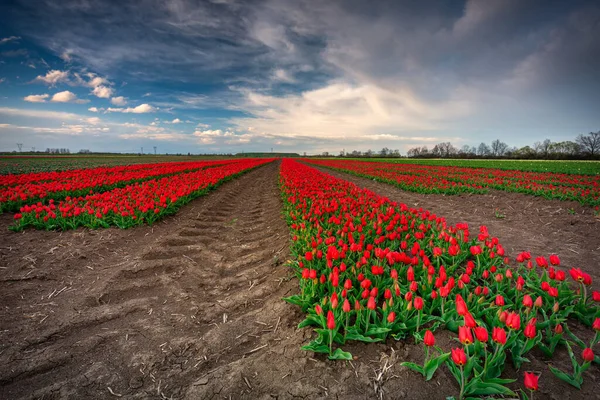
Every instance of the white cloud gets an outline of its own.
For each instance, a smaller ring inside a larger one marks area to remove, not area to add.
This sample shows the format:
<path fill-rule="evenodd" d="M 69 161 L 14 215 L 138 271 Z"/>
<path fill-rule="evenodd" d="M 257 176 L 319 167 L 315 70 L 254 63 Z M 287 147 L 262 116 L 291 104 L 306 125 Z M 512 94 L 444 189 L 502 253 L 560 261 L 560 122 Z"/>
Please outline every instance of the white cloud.
<path fill-rule="evenodd" d="M 21 39 L 21 37 L 13 36 L 9 36 L 11 37 L 8 37 L 0 39 L 0 45 L 3 44 L 7 43 L 11 41 L 17 41 Z"/>
<path fill-rule="evenodd" d="M 112 105 L 123 106 L 127 104 L 127 100 L 122 96 L 117 96 L 119 97 L 113 97 L 111 100 Z"/>
<path fill-rule="evenodd" d="M 41 103 L 46 102 L 46 99 L 50 96 L 47 94 L 43 94 L 39 95 L 30 95 L 23 98 L 24 101 L 36 103 Z"/>
<path fill-rule="evenodd" d="M 357 140 L 374 140 L 410 137 L 414 136 L 439 137 L 437 134 L 415 135 L 415 133 L 442 131 L 448 122 L 467 115 L 471 110 L 471 105 L 457 95 L 449 100 L 437 103 L 423 101 L 409 89 L 401 86 L 384 88 L 368 84 L 356 85 L 340 82 L 331 84 L 322 88 L 305 92 L 298 95 L 289 95 L 281 97 L 271 96 L 249 91 L 245 92 L 247 102 L 242 108 L 253 114 L 253 118 L 234 118 L 229 121 L 242 132 L 252 127 L 253 135 L 272 135 L 287 138 L 318 137 L 330 139 Z M 387 133 L 390 137 L 377 137 Z"/>
<path fill-rule="evenodd" d="M 109 108 L 105 111 L 110 112 L 133 113 L 137 114 L 146 113 L 150 113 L 155 112 L 159 109 L 148 104 L 142 104 L 138 106 L 133 108 L 129 107 L 130 108 Z"/>
<path fill-rule="evenodd" d="M 274 71 L 273 78 L 274 80 L 287 83 L 294 83 L 295 81 L 294 77 L 292 76 L 286 71 L 282 69 L 277 69 Z"/>
<path fill-rule="evenodd" d="M 87 122 L 92 125 L 98 125 L 101 121 L 101 119 L 97 117 L 91 117 L 86 119 Z"/>
<path fill-rule="evenodd" d="M 109 98 L 113 95 L 113 91 L 111 88 L 104 86 L 100 85 L 93 88 L 92 94 L 100 98 Z"/>
<path fill-rule="evenodd" d="M 96 107 L 91 107 L 87 109 L 89 110 L 87 111 L 94 112 L 99 112 L 100 110 Z"/>
<path fill-rule="evenodd" d="M 33 82 L 40 82 L 52 86 L 56 85 L 57 83 L 64 82 L 68 81 L 69 75 L 69 71 L 51 70 L 44 76 L 37 76 Z"/>
<path fill-rule="evenodd" d="M 65 120 L 84 120 L 86 117 L 71 113 L 50 111 L 37 110 L 23 109 L 19 109 L 4 107 L 0 107 L 0 114 L 14 116 L 36 118 L 43 118 Z"/>
<path fill-rule="evenodd" d="M 70 103 L 74 103 L 83 104 L 89 102 L 89 100 L 80 99 L 79 100 L 75 94 L 69 91 L 63 91 L 55 94 L 53 96 L 51 100 L 53 102 Z"/>
<path fill-rule="evenodd" d="M 3 83 L 6 79 L 7 78 L 0 78 L 0 84 Z"/>
<path fill-rule="evenodd" d="M 164 123 L 169 124 L 180 124 L 184 122 L 178 118 L 176 118 L 171 121 L 164 121 Z M 160 123 L 158 120 L 157 123 Z"/>

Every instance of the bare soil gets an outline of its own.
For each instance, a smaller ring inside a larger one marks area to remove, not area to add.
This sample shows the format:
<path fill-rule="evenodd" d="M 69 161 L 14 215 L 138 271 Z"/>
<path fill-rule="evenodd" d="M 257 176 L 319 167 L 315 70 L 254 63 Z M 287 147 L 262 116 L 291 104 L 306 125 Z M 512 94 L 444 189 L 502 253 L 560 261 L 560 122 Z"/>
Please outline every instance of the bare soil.
<path fill-rule="evenodd" d="M 298 308 L 280 299 L 298 292 L 298 282 L 284 262 L 289 258 L 289 233 L 281 214 L 281 202 L 277 184 L 278 166 L 271 163 L 229 182 L 217 190 L 188 204 L 177 214 L 152 227 L 61 232 L 26 231 L 18 234 L 7 230 L 12 216 L 0 215 L 0 399 L 128 398 L 220 399 L 323 398 L 365 399 L 376 398 L 441 399 L 458 392 L 457 384 L 445 368 L 441 368 L 430 383 L 398 364 L 403 360 L 422 361 L 422 346 L 391 340 L 384 344 L 351 344 L 344 348 L 357 357 L 354 362 L 332 362 L 299 349 L 312 338 L 311 328 L 296 329 L 304 317 Z M 503 203 L 488 203 L 496 199 L 492 196 L 461 196 L 449 207 L 449 197 L 420 196 L 360 178 L 337 174 L 393 199 L 428 208 L 455 222 L 486 223 L 512 254 L 522 248 L 555 250 L 570 264 L 575 263 L 598 276 L 598 224 L 579 207 L 576 215 L 554 214 L 567 225 L 546 224 L 552 212 L 572 205 L 523 196 L 508 195 Z M 543 371 L 540 397 L 558 399 L 599 398 L 598 367 L 588 369 L 583 389 L 579 392 L 551 376 L 540 355 L 526 368 Z M 449 334 L 442 332 L 435 336 L 445 350 L 454 345 Z M 496 220 L 488 209 L 505 206 L 506 219 Z M 566 355 L 559 351 L 554 360 L 557 366 L 568 367 Z M 480 202 L 481 208 L 474 212 L 472 202 Z M 514 371 L 507 371 L 507 376 L 522 377 Z"/>

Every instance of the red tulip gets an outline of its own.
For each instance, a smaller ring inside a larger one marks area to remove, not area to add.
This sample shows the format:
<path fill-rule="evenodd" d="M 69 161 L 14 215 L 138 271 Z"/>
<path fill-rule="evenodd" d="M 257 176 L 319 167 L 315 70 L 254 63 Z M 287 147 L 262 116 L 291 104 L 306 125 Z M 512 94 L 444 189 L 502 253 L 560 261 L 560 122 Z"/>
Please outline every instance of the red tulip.
<path fill-rule="evenodd" d="M 600 291 L 595 291 L 592 293 L 592 297 L 595 302 L 600 302 Z"/>
<path fill-rule="evenodd" d="M 345 299 L 342 308 L 342 310 L 347 313 L 350 312 L 351 308 L 351 306 L 348 300 L 349 299 Z"/>
<path fill-rule="evenodd" d="M 515 330 L 519 330 L 520 328 L 521 322 L 520 315 L 514 312 L 510 312 L 512 313 L 509 313 L 506 319 L 506 324 L 508 328 Z"/>
<path fill-rule="evenodd" d="M 480 246 L 471 246 L 470 249 L 471 254 L 474 256 L 476 256 L 482 253 L 482 250 Z"/>
<path fill-rule="evenodd" d="M 563 333 L 563 329 L 562 325 L 558 324 L 556 325 L 554 330 L 556 334 L 561 334 Z"/>
<path fill-rule="evenodd" d="M 477 324 L 472 315 L 468 312 L 464 317 L 464 325 L 467 327 L 471 328 L 475 328 L 477 325 Z"/>
<path fill-rule="evenodd" d="M 335 318 L 333 312 L 330 310 L 329 309 L 327 316 L 327 328 L 330 330 L 334 330 L 336 326 L 335 322 Z"/>
<path fill-rule="evenodd" d="M 503 345 L 505 344 L 507 339 L 506 335 L 506 331 L 504 331 L 504 329 L 498 327 L 494 327 L 492 333 L 492 340 L 499 344 Z"/>
<path fill-rule="evenodd" d="M 312 261 L 313 257 L 313 256 L 312 252 L 306 252 L 305 255 L 305 259 L 308 261 Z"/>
<path fill-rule="evenodd" d="M 460 326 L 458 329 L 459 338 L 460 342 L 466 345 L 473 343 L 473 337 L 471 331 L 471 329 L 465 326 Z"/>
<path fill-rule="evenodd" d="M 524 333 L 525 337 L 532 339 L 536 336 L 536 319 L 534 318 L 525 326 Z"/>
<path fill-rule="evenodd" d="M 466 354 L 462 348 L 456 348 L 451 350 L 452 355 L 452 359 L 455 364 L 459 366 L 463 366 L 466 364 L 467 360 Z"/>
<path fill-rule="evenodd" d="M 396 313 L 392 311 L 389 315 L 388 314 L 387 320 L 389 323 L 393 323 L 396 317 Z"/>
<path fill-rule="evenodd" d="M 468 311 L 466 304 L 460 294 L 457 294 L 456 299 L 456 310 L 459 315 L 464 316 Z"/>
<path fill-rule="evenodd" d="M 433 333 L 429 330 L 428 329 L 425 333 L 424 338 L 424 344 L 429 347 L 434 346 L 435 342 L 435 339 Z"/>
<path fill-rule="evenodd" d="M 582 353 L 582 357 L 586 362 L 590 362 L 594 360 L 594 354 L 591 348 L 585 348 Z"/>
<path fill-rule="evenodd" d="M 369 297 L 368 303 L 367 304 L 367 308 L 371 310 L 375 310 L 376 308 L 376 302 L 374 297 Z"/>
<path fill-rule="evenodd" d="M 542 268 L 546 268 L 548 267 L 548 263 L 545 257 L 540 256 L 536 258 L 536 262 L 538 266 Z"/>
<path fill-rule="evenodd" d="M 422 310 L 423 306 L 424 306 L 424 302 L 422 298 L 420 297 L 415 297 L 414 302 L 414 306 L 416 310 Z"/>
<path fill-rule="evenodd" d="M 542 307 L 543 303 L 543 300 L 541 296 L 538 296 L 535 301 L 534 304 L 534 306 L 538 308 Z"/>
<path fill-rule="evenodd" d="M 489 338 L 487 329 L 484 327 L 475 327 L 474 330 L 477 340 L 484 343 L 488 341 L 488 337 Z"/>
<path fill-rule="evenodd" d="M 315 307 L 316 314 L 318 315 L 322 315 L 323 311 L 320 305 L 318 303 Z"/>
<path fill-rule="evenodd" d="M 407 280 L 412 282 L 413 280 L 414 282 L 414 270 L 412 266 L 409 266 L 408 270 L 407 271 Z"/>
<path fill-rule="evenodd" d="M 558 256 L 556 255 L 550 255 L 549 259 L 551 264 L 555 266 L 559 266 L 560 264 L 560 260 Z"/>
<path fill-rule="evenodd" d="M 524 295 L 522 302 L 523 306 L 529 308 L 533 307 L 533 301 L 530 295 L 526 294 L 527 295 Z"/>
<path fill-rule="evenodd" d="M 527 389 L 534 391 L 538 390 L 538 384 L 539 376 L 533 373 L 528 372 L 524 372 L 524 384 Z"/>
<path fill-rule="evenodd" d="M 497 295 L 495 299 L 495 304 L 500 307 L 505 305 L 505 302 L 503 296 L 499 295 Z"/>
<path fill-rule="evenodd" d="M 596 318 L 593 323 L 592 326 L 593 329 L 597 331 L 600 331 L 600 318 Z"/>

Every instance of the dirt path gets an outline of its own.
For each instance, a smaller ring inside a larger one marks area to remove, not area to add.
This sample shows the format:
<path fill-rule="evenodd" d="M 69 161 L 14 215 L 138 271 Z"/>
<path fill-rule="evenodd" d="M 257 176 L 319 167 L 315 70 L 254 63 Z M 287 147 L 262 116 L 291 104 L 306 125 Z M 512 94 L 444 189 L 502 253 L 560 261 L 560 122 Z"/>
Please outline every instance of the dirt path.
<path fill-rule="evenodd" d="M 269 164 L 223 185 L 216 191 L 185 206 L 178 214 L 152 227 L 140 227 L 126 231 L 113 229 L 95 231 L 49 232 L 31 231 L 15 234 L 5 229 L 11 221 L 7 214 L 0 217 L 0 399 L 126 398 L 222 399 L 235 398 L 258 399 L 329 398 L 360 399 L 380 398 L 441 399 L 459 390 L 446 368 L 441 368 L 430 383 L 398 364 L 403 360 L 422 361 L 422 347 L 392 340 L 384 344 L 354 343 L 344 347 L 357 358 L 351 363 L 330 361 L 299 349 L 313 337 L 311 328 L 296 329 L 304 317 L 298 308 L 280 300 L 298 291 L 298 283 L 283 262 L 287 261 L 289 233 L 281 214 L 281 202 L 277 184 L 278 165 Z M 594 398 L 594 369 L 588 370 L 582 392 L 573 391 L 565 384 L 541 385 L 544 398 Z M 436 334 L 438 344 L 447 349 L 454 344 L 447 333 Z M 532 368 L 547 371 L 542 361 L 535 359 Z"/>
<path fill-rule="evenodd" d="M 478 233 L 479 226 L 486 225 L 492 235 L 497 237 L 513 259 L 520 251 L 529 250 L 533 257 L 541 255 L 548 256 L 552 251 L 559 255 L 564 266 L 582 268 L 600 282 L 600 218 L 594 216 L 591 208 L 585 207 L 574 201 L 565 201 L 551 200 L 524 194 L 503 192 L 494 190 L 484 195 L 454 195 L 420 194 L 401 190 L 392 185 L 320 167 L 319 170 L 349 181 L 387 197 L 394 201 L 402 202 L 411 207 L 426 209 L 443 217 L 450 223 L 467 222 L 471 228 L 473 234 Z"/>

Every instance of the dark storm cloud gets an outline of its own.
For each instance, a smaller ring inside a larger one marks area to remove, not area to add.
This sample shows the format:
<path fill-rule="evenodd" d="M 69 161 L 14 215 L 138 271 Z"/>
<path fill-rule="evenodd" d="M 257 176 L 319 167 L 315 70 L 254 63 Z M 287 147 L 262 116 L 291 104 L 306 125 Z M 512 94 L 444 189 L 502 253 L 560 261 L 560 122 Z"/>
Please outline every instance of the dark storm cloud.
<path fill-rule="evenodd" d="M 416 137 L 422 144 L 437 140 L 456 140 L 458 145 L 501 138 L 518 146 L 547 137 L 557 140 L 570 139 L 579 132 L 599 129 L 600 121 L 596 100 L 600 85 L 600 3 L 593 1 L 496 0 L 462 1 L 259 0 L 245 1 L 140 0 L 136 1 L 47 0 L 33 1 L 2 2 L 0 20 L 10 31 L 5 36 L 13 47 L 1 51 L 12 51 L 30 41 L 67 61 L 67 68 L 79 68 L 106 76 L 111 82 L 129 82 L 120 92 L 138 89 L 154 94 L 143 99 L 170 113 L 181 110 L 203 112 L 199 119 L 209 117 L 209 108 L 225 122 L 218 128 L 250 130 L 253 142 L 260 143 L 280 135 L 314 147 L 319 135 L 327 146 L 342 140 L 358 143 L 371 136 L 383 145 L 412 144 Z"/>

